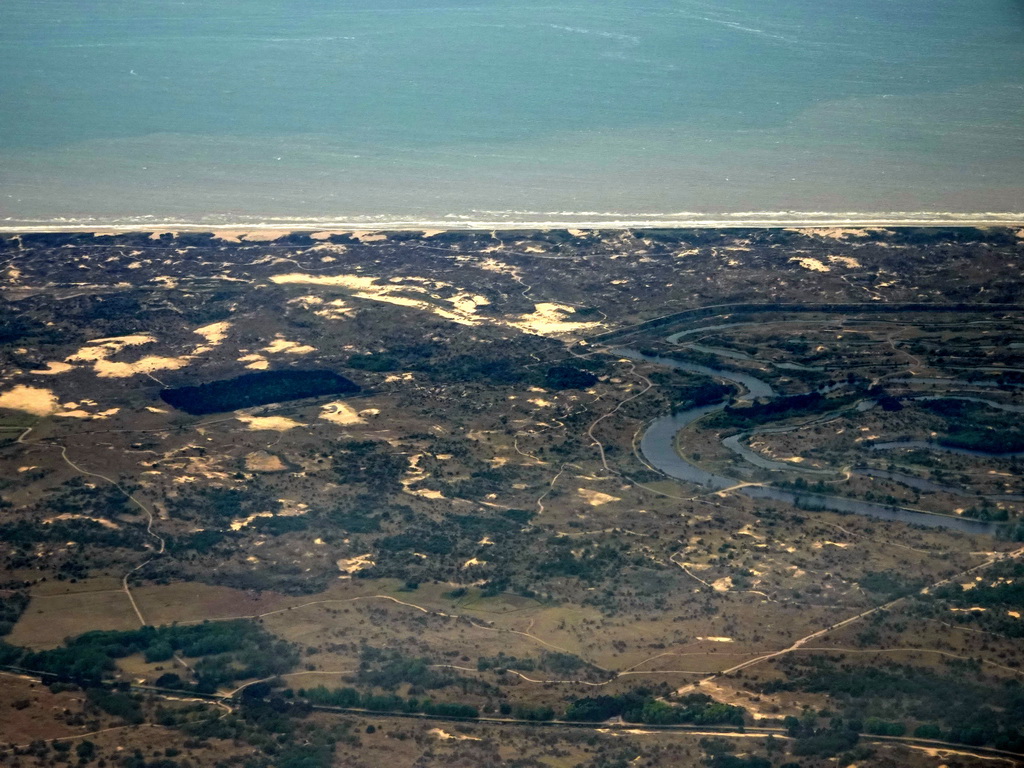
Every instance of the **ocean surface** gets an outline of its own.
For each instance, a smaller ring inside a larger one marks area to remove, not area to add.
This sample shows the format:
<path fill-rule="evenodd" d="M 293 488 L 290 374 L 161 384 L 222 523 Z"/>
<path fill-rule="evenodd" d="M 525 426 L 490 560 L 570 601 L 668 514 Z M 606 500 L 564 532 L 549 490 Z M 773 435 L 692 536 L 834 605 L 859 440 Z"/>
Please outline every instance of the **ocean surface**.
<path fill-rule="evenodd" d="M 514 0 L 4 0 L 0 7 L 0 228 L 196 225 L 462 226 L 855 221 L 1024 220 L 1024 20 L 1023 0 Z"/>

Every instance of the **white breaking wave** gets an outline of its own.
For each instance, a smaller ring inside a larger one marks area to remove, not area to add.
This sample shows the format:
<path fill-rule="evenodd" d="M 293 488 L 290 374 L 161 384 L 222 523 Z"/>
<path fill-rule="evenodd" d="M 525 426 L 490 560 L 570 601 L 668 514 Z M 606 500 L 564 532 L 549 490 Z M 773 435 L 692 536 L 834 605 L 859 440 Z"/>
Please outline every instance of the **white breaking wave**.
<path fill-rule="evenodd" d="M 150 231 L 157 230 L 204 231 L 227 228 L 311 230 L 407 230 L 580 229 L 681 228 L 854 226 L 867 227 L 896 226 L 1003 226 L 1024 227 L 1024 212 L 898 212 L 752 211 L 705 213 L 695 212 L 611 212 L 583 211 L 473 210 L 466 213 L 452 213 L 433 218 L 395 215 L 332 216 L 304 217 L 274 216 L 212 215 L 191 218 L 140 216 L 119 218 L 97 217 L 68 217 L 48 219 L 27 219 L 10 217 L 0 220 L 0 232 L 13 233 L 51 231 Z"/>

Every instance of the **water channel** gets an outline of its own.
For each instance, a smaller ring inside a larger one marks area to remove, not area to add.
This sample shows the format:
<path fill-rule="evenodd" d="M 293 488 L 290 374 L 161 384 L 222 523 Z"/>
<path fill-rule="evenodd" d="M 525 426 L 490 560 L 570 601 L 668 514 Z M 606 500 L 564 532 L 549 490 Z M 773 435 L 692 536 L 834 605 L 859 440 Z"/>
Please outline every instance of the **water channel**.
<path fill-rule="evenodd" d="M 790 490 L 767 485 L 741 485 L 746 481 L 709 472 L 684 459 L 676 447 L 676 435 L 684 428 L 708 414 L 723 409 L 725 403 L 697 407 L 657 418 L 647 428 L 640 441 L 640 450 L 647 462 L 668 476 L 704 487 L 711 491 L 733 488 L 735 492 L 756 499 L 768 499 L 791 504 L 803 509 L 820 509 L 843 513 L 859 514 L 879 519 L 961 531 L 966 533 L 993 535 L 998 526 L 990 522 L 968 519 L 816 493 Z M 627 358 L 736 383 L 746 389 L 743 399 L 772 398 L 777 395 L 769 384 L 749 374 L 684 362 L 670 358 L 645 354 L 632 348 L 615 348 L 612 353 Z"/>

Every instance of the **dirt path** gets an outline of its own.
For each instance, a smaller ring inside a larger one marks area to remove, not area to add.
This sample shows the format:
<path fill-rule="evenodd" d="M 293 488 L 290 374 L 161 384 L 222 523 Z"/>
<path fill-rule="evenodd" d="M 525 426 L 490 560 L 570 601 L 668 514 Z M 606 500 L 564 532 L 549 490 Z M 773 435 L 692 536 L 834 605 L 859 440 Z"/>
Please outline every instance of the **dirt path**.
<path fill-rule="evenodd" d="M 59 449 L 62 460 L 75 471 L 84 476 L 98 478 L 113 486 L 142 511 L 146 517 L 146 534 L 157 541 L 158 546 L 155 555 L 159 556 L 165 552 L 166 544 L 165 540 L 153 530 L 155 519 L 152 510 L 131 493 L 125 489 L 115 480 L 105 475 L 84 469 L 69 457 L 67 446 L 62 444 L 45 442 L 27 443 L 26 439 L 34 427 L 29 427 L 15 440 L 18 444 L 48 448 Z M 122 590 L 126 596 L 141 626 L 145 626 L 147 622 L 131 590 L 129 583 L 131 576 L 146 567 L 156 557 L 150 557 L 142 563 L 128 571 L 122 578 Z"/>
<path fill-rule="evenodd" d="M 761 663 L 802 649 L 810 650 L 804 647 L 811 641 L 877 613 L 889 610 L 905 601 L 907 597 L 902 597 L 865 611 L 800 638 L 786 648 L 750 659 L 706 677 L 702 680 L 679 689 L 677 693 L 683 694 L 696 691 L 703 682 L 709 682 Z M 1024 547 L 1012 552 L 996 556 L 980 564 L 934 583 L 920 590 L 918 594 L 926 594 L 931 590 L 960 579 L 966 576 L 988 568 L 997 563 L 1024 555 Z"/>

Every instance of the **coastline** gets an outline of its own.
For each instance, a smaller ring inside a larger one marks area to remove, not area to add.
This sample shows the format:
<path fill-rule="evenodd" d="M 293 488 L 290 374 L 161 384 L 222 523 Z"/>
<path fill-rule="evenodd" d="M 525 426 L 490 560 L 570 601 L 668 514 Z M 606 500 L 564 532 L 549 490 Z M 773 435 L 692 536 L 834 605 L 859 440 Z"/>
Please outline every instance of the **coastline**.
<path fill-rule="evenodd" d="M 378 217 L 354 217 L 350 219 L 306 219 L 282 217 L 259 217 L 197 221 L 142 216 L 120 221 L 94 218 L 29 221 L 22 220 L 11 224 L 0 222 L 0 234 L 9 235 L 40 233 L 93 233 L 170 232 L 206 232 L 230 230 L 245 232 L 273 231 L 278 232 L 405 232 L 426 231 L 433 234 L 454 231 L 530 231 L 553 230 L 610 231 L 646 228 L 669 229 L 845 228 L 914 227 L 1024 227 L 1024 212 L 953 213 L 949 212 L 834 213 L 818 212 L 754 212 L 705 214 L 635 214 L 631 215 L 559 212 L 564 218 L 473 218 L 461 216 L 422 220 Z"/>

